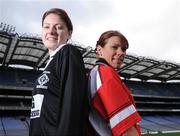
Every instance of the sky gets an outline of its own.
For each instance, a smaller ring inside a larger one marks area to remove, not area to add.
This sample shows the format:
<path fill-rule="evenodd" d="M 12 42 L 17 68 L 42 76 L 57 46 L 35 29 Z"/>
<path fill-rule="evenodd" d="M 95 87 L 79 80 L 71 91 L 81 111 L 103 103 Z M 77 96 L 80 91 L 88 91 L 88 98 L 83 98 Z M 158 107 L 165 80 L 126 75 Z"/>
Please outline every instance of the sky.
<path fill-rule="evenodd" d="M 28 34 L 41 35 L 41 21 L 43 13 L 47 10 L 51 8 L 60 8 L 65 9 L 72 21 L 74 28 L 72 38 L 72 40 L 85 46 L 85 47 L 90 46 L 94 49 L 97 40 L 102 33 L 108 30 L 117 30 L 121 32 L 128 39 L 129 43 L 129 49 L 127 50 L 127 54 L 152 58 L 162 61 L 166 61 L 175 63 L 180 64 L 180 0 L 0 0 L 0 22 L 12 25 L 16 27 L 16 31 L 19 35 L 26 33 Z"/>

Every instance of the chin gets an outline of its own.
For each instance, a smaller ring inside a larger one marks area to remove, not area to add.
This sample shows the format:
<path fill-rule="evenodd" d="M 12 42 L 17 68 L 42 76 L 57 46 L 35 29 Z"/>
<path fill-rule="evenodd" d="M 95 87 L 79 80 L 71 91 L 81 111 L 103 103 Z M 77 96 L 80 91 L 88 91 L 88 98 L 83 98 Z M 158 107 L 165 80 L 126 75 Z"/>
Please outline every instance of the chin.
<path fill-rule="evenodd" d="M 58 46 L 57 44 L 56 44 L 49 44 L 45 47 L 49 49 L 55 50 Z"/>
<path fill-rule="evenodd" d="M 111 66 L 115 69 L 119 69 L 121 67 L 119 66 L 115 65 L 117 66 Z"/>

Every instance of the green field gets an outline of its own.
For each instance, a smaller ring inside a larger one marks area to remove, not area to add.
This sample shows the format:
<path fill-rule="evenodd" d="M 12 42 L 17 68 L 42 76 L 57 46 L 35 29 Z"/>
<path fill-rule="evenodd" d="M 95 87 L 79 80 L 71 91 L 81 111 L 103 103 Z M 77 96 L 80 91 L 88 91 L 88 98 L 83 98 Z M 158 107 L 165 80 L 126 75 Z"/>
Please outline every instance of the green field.
<path fill-rule="evenodd" d="M 160 133 L 162 134 L 146 134 L 142 136 L 180 136 L 180 133 L 168 133 L 164 134 Z"/>

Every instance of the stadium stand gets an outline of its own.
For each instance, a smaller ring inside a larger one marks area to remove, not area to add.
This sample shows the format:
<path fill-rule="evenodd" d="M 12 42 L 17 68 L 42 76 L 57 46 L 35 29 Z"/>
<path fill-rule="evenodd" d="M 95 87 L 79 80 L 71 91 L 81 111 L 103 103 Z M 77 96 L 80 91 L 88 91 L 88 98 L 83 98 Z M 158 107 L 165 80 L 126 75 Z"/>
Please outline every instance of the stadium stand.
<path fill-rule="evenodd" d="M 45 65 L 48 59 L 48 54 L 46 49 L 42 46 L 42 42 L 40 38 L 36 36 L 24 35 L 20 36 L 16 33 L 12 33 L 0 30 L 0 117 L 1 121 L 0 126 L 0 136 L 7 136 L 9 135 L 28 136 L 29 116 L 31 105 L 31 92 L 36 78 Z M 142 133 L 144 134 L 151 133 L 158 133 L 179 132 L 180 130 L 180 65 L 175 63 L 163 61 L 155 59 L 128 54 L 125 59 L 124 66 L 120 69 L 118 71 L 125 83 L 130 89 L 135 99 L 138 110 L 142 117 L 142 120 L 140 124 Z M 96 61 L 96 55 L 94 50 L 90 47 L 86 47 L 77 43 L 73 43 L 81 52 L 83 56 L 85 65 L 87 72 L 93 67 Z"/>
<path fill-rule="evenodd" d="M 0 132 L 0 136 L 26 136 L 28 135 L 28 131 L 29 127 L 28 128 L 29 123 L 28 125 L 25 121 L 22 121 L 22 120 L 18 118 L 6 117 L 5 118 L 1 117 L 1 121 Z"/>

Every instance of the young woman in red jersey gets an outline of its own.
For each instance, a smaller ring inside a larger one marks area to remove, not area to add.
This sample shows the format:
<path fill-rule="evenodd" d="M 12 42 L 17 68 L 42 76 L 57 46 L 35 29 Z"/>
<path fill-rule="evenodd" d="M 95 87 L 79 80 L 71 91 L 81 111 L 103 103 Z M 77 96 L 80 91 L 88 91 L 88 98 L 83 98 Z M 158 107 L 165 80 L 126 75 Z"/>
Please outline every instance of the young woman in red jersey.
<path fill-rule="evenodd" d="M 90 104 L 90 109 L 89 120 L 91 125 L 95 131 L 95 135 L 108 136 L 114 135 L 115 136 L 140 136 L 140 128 L 138 124 L 141 119 L 136 109 L 134 100 L 128 89 L 121 79 L 116 70 L 120 68 L 122 65 L 126 54 L 126 50 L 129 45 L 127 40 L 120 32 L 116 31 L 107 31 L 102 34 L 97 42 L 96 47 L 96 52 L 99 59 L 96 63 L 95 67 L 91 71 L 89 76 Z"/>

